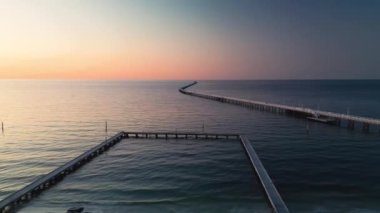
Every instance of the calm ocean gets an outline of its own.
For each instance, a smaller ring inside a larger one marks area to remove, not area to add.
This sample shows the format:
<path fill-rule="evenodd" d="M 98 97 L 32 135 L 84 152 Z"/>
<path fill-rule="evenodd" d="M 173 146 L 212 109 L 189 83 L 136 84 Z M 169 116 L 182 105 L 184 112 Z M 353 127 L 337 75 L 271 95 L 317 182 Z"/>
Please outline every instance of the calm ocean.
<path fill-rule="evenodd" d="M 145 131 L 149 130 L 166 131 L 202 131 L 203 122 L 207 132 L 239 133 L 248 135 L 259 156 L 291 212 L 380 212 L 380 133 L 364 134 L 359 130 L 351 131 L 347 129 L 315 123 L 310 124 L 310 132 L 306 131 L 306 120 L 252 110 L 184 95 L 178 92 L 178 88 L 191 82 L 187 81 L 15 81 L 2 80 L 0 84 L 0 121 L 4 122 L 5 133 L 0 136 L 0 199 L 15 191 L 102 141 L 106 136 L 104 125 L 108 121 L 108 137 L 119 131 Z M 72 206 L 82 206 L 94 213 L 107 212 L 271 212 L 265 201 L 263 192 L 254 176 L 243 150 L 237 141 L 216 141 L 134 140 L 125 140 L 66 178 L 58 184 L 27 204 L 19 212 L 64 212 Z M 350 114 L 380 118 L 380 81 L 358 81 L 201 81 L 190 89 L 202 92 L 312 108 Z"/>

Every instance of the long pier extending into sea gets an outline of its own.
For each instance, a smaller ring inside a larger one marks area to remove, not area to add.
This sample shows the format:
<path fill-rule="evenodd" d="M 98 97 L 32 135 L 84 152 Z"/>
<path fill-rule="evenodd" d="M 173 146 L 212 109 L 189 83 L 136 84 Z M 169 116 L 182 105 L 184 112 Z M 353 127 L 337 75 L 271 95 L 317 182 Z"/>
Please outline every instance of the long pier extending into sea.
<path fill-rule="evenodd" d="M 345 125 L 349 129 L 361 128 L 365 132 L 376 131 L 380 133 L 380 119 L 369 118 L 365 117 L 351 115 L 325 111 L 315 110 L 310 108 L 291 106 L 264 102 L 223 96 L 210 94 L 205 94 L 197 92 L 188 91 L 187 89 L 194 85 L 198 83 L 196 81 L 179 89 L 180 92 L 184 94 L 202 98 L 220 102 L 225 103 L 241 106 L 246 108 L 272 112 L 275 113 L 291 115 L 308 119 L 313 121 L 341 126 Z"/>
<path fill-rule="evenodd" d="M 236 134 L 199 133 L 183 132 L 120 132 L 92 148 L 70 161 L 49 173 L 34 181 L 23 188 L 11 194 L 0 202 L 0 213 L 8 213 L 15 212 L 22 207 L 22 205 L 59 182 L 66 176 L 75 171 L 99 155 L 118 143 L 123 140 L 132 138 L 135 139 L 153 139 L 196 140 L 235 140 L 240 142 L 247 155 L 256 176 L 265 193 L 269 205 L 274 213 L 285 213 L 289 212 L 287 207 L 268 174 L 248 139 L 244 136 Z"/>

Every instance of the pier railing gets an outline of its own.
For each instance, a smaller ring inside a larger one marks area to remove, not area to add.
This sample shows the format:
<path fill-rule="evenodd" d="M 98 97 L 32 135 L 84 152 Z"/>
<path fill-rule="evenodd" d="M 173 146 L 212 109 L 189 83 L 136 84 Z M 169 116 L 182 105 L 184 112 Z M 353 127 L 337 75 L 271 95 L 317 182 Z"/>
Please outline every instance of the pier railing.
<path fill-rule="evenodd" d="M 310 108 L 291 106 L 280 104 L 271 103 L 259 101 L 236 98 L 211 94 L 207 94 L 185 90 L 194 85 L 198 83 L 196 81 L 192 83 L 179 89 L 179 93 L 180 92 L 184 94 L 202 98 L 220 102 L 225 103 L 241 106 L 247 108 L 260 110 L 283 114 L 287 114 L 305 118 L 312 118 L 312 120 L 333 124 L 341 126 L 344 121 L 349 129 L 355 129 L 355 124 L 359 124 L 359 128 L 360 126 L 364 132 L 368 132 L 372 129 L 380 133 L 380 119 L 370 118 L 359 116 L 343 114 L 332 112 L 316 110 Z"/>
<path fill-rule="evenodd" d="M 75 171 L 88 162 L 124 139 L 137 138 L 146 139 L 173 139 L 177 140 L 181 139 L 198 140 L 239 140 L 244 149 L 260 184 L 263 188 L 269 205 L 274 213 L 287 213 L 288 210 L 285 204 L 256 153 L 248 139 L 244 136 L 237 134 L 204 133 L 186 132 L 121 132 L 110 138 L 92 148 L 70 161 L 49 173 L 34 181 L 23 188 L 11 194 L 0 202 L 0 213 L 7 213 L 14 212 L 21 208 L 23 204 L 31 200 L 44 191 L 61 181 L 66 176 Z"/>

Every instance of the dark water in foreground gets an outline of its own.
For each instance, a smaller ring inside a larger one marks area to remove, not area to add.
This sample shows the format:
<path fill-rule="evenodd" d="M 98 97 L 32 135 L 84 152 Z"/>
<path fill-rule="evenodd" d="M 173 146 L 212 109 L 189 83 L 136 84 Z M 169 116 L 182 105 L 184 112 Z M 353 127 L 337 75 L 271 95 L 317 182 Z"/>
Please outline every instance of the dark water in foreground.
<path fill-rule="evenodd" d="M 262 112 L 249 110 L 180 94 L 176 89 L 189 82 L 93 82 L 71 81 L 0 81 L 1 91 L 0 96 L 0 119 L 5 123 L 5 133 L 0 138 L 0 199 L 43 174 L 48 172 L 104 139 L 104 121 L 108 120 L 109 136 L 121 130 L 178 130 L 200 131 L 204 121 L 206 131 L 238 133 L 247 134 L 291 212 L 380 212 L 380 166 L 380 135 L 364 133 L 315 123 L 307 134 L 305 120 Z M 268 212 L 262 192 L 252 174 L 251 169 L 239 144 L 233 141 L 229 142 L 142 140 L 125 140 L 28 204 L 21 212 L 63 212 L 71 206 L 80 205 L 97 212 Z M 295 105 L 300 105 L 332 111 L 354 114 L 380 118 L 380 81 L 231 81 L 227 82 L 201 82 L 192 89 L 204 92 Z"/>

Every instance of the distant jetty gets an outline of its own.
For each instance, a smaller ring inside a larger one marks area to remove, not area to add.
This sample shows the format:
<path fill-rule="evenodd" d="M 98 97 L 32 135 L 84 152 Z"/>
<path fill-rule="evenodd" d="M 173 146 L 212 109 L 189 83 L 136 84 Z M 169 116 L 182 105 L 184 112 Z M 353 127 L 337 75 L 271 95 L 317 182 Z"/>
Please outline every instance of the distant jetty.
<path fill-rule="evenodd" d="M 318 110 L 316 110 L 309 108 L 291 106 L 264 102 L 251 100 L 242 99 L 210 94 L 205 94 L 197 92 L 193 92 L 186 90 L 190 87 L 198 83 L 195 80 L 194 82 L 179 89 L 179 93 L 180 92 L 184 94 L 202 98 L 229 104 L 237 105 L 242 107 L 281 114 L 285 114 L 304 118 L 312 121 L 340 126 L 345 126 L 350 129 L 361 128 L 363 132 L 371 132 L 375 131 L 380 133 L 380 119 L 369 118 L 365 117 L 350 115 Z"/>

